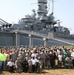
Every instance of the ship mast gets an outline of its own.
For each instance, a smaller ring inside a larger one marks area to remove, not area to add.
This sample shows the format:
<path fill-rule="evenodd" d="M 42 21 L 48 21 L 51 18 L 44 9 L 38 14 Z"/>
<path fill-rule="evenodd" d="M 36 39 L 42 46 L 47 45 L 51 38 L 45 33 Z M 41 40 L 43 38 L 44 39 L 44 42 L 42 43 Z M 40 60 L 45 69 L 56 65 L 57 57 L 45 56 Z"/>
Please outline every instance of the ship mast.
<path fill-rule="evenodd" d="M 52 12 L 54 15 L 54 0 L 52 0 Z"/>

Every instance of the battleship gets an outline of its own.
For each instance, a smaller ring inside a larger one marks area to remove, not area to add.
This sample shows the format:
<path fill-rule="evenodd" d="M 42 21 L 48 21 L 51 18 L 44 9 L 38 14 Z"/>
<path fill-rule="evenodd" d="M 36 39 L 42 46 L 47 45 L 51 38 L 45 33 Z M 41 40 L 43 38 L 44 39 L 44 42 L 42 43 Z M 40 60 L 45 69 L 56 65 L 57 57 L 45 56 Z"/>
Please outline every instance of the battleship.
<path fill-rule="evenodd" d="M 69 29 L 65 27 L 60 25 L 60 20 L 55 20 L 54 12 L 53 11 L 48 14 L 49 11 L 47 10 L 48 8 L 47 3 L 49 2 L 46 0 L 37 0 L 38 4 L 37 2 L 38 6 L 38 10 L 37 11 L 33 9 L 32 12 L 32 14 L 30 15 L 25 15 L 25 17 L 20 19 L 17 24 L 13 23 L 15 24 L 11 24 L 7 22 L 0 18 L 0 46 L 23 46 L 21 45 L 26 46 L 32 47 L 35 46 L 62 46 L 66 45 L 66 46 L 70 45 L 74 45 L 74 35 L 70 35 L 70 31 Z"/>

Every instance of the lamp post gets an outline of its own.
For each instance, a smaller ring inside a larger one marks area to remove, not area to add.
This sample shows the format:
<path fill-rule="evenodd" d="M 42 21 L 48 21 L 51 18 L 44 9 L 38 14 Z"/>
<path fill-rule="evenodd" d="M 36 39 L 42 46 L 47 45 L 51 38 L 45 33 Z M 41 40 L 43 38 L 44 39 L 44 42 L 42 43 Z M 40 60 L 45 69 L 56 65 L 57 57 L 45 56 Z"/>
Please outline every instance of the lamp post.
<path fill-rule="evenodd" d="M 33 46 L 32 45 L 32 39 L 30 34 L 28 35 L 29 37 L 29 47 Z"/>
<path fill-rule="evenodd" d="M 47 45 L 47 39 L 45 38 L 43 38 L 44 43 L 44 47 L 48 46 Z"/>
<path fill-rule="evenodd" d="M 17 31 L 15 32 L 16 38 L 16 46 L 20 46 L 20 35 Z"/>

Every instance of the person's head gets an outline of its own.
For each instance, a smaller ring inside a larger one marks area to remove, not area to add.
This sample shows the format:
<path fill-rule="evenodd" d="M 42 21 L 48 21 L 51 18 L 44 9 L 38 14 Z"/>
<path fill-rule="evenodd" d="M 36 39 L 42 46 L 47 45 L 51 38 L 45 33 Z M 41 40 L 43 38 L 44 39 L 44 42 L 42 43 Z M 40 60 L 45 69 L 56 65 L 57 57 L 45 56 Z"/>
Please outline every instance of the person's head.
<path fill-rule="evenodd" d="M 62 55 L 62 53 L 59 54 Z"/>
<path fill-rule="evenodd" d="M 40 60 L 40 57 L 38 57 L 38 60 Z"/>
<path fill-rule="evenodd" d="M 2 54 L 4 54 L 4 51 L 2 51 Z"/>
<path fill-rule="evenodd" d="M 28 59 L 25 57 L 24 60 L 25 61 Z"/>
<path fill-rule="evenodd" d="M 18 60 L 20 60 L 19 56 L 17 59 Z"/>
<path fill-rule="evenodd" d="M 14 60 L 10 59 L 11 62 Z"/>
<path fill-rule="evenodd" d="M 32 57 L 29 57 L 30 60 Z"/>
<path fill-rule="evenodd" d="M 74 48 L 72 51 L 74 52 Z"/>

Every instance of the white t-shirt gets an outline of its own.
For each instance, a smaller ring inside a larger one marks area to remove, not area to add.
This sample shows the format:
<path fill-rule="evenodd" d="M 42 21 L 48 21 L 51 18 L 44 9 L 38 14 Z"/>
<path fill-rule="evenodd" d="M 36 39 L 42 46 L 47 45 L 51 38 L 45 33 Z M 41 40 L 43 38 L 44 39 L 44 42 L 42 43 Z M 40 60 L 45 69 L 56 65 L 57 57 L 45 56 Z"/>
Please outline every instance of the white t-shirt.
<path fill-rule="evenodd" d="M 37 53 L 33 53 L 31 56 L 31 57 L 35 57 L 36 58 L 37 57 Z"/>
<path fill-rule="evenodd" d="M 35 60 L 37 59 L 31 59 L 32 63 L 32 65 L 35 65 L 37 61 Z"/>
<path fill-rule="evenodd" d="M 29 66 L 32 65 L 32 60 L 31 59 L 29 60 L 28 61 Z"/>
<path fill-rule="evenodd" d="M 72 59 L 74 59 L 74 52 L 72 52 L 71 55 Z"/>
<path fill-rule="evenodd" d="M 59 62 L 60 61 L 62 61 L 62 55 L 58 55 Z"/>
<path fill-rule="evenodd" d="M 7 64 L 7 66 L 11 66 L 10 67 L 14 66 L 14 62 L 9 61 Z"/>

